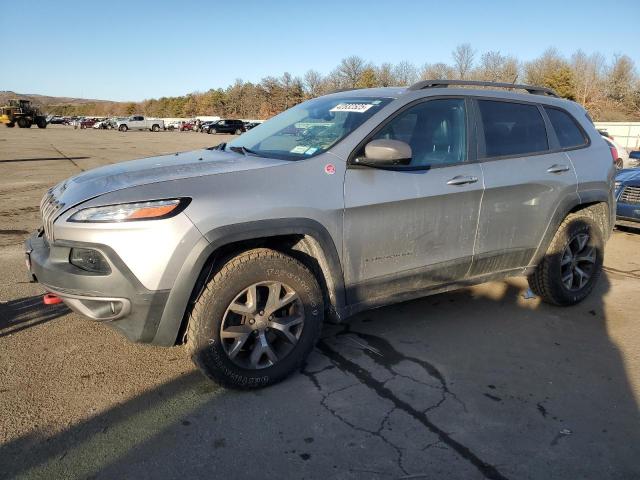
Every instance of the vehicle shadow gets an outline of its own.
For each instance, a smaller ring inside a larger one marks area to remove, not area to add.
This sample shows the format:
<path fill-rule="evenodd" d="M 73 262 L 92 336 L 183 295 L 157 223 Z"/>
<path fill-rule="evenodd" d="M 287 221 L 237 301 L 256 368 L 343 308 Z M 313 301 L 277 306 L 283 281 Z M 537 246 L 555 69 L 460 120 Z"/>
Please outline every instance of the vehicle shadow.
<path fill-rule="evenodd" d="M 50 161 L 54 161 L 58 160 L 63 161 L 88 159 L 92 157 L 85 156 L 81 156 L 71 157 L 62 156 L 60 157 L 44 157 L 30 158 L 8 159 L 0 159 L 0 163 L 8 163 L 29 162 Z"/>
<path fill-rule="evenodd" d="M 52 305 L 43 305 L 42 295 L 37 295 L 9 301 L 4 303 L 0 303 L 0 338 L 4 337 L 55 319 L 69 313 L 69 309 L 64 304 Z"/>
<path fill-rule="evenodd" d="M 36 431 L 0 447 L 0 476 L 39 478 L 185 478 L 229 476 L 233 478 L 543 478 L 639 478 L 640 433 L 638 407 L 622 354 L 609 335 L 603 300 L 610 287 L 608 274 L 603 274 L 593 294 L 577 307 L 551 307 L 526 294 L 526 281 L 518 278 L 429 297 L 360 314 L 347 325 L 329 326 L 301 374 L 268 389 L 248 392 L 222 390 L 194 371 L 53 436 Z"/>

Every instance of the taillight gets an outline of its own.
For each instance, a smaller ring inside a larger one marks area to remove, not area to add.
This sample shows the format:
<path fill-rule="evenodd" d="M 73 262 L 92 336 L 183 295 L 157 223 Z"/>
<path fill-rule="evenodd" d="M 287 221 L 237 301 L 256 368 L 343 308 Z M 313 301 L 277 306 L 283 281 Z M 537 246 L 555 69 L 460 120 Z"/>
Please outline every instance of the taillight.
<path fill-rule="evenodd" d="M 611 145 L 609 146 L 612 157 L 613 163 L 616 164 L 618 158 L 618 152 L 615 146 Z"/>

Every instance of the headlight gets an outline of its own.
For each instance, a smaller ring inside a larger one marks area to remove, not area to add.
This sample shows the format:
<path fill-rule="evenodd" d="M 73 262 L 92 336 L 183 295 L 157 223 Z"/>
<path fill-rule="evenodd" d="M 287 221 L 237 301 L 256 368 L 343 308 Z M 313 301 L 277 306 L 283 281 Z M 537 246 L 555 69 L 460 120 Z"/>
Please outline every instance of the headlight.
<path fill-rule="evenodd" d="M 619 189 L 622 183 L 621 181 L 615 181 L 615 187 L 614 187 L 616 191 Z"/>
<path fill-rule="evenodd" d="M 189 204 L 190 199 L 184 198 L 182 199 L 173 199 L 121 204 L 87 208 L 73 214 L 68 220 L 71 222 L 86 222 L 90 223 L 94 222 L 98 223 L 103 222 L 122 222 L 144 220 L 162 219 L 171 217 L 181 212 Z"/>

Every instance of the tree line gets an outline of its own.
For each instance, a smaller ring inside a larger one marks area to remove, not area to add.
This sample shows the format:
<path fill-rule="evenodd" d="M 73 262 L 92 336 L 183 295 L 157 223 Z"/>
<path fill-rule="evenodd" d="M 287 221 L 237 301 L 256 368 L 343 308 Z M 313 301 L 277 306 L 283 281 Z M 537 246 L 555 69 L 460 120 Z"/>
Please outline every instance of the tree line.
<path fill-rule="evenodd" d="M 136 102 L 102 102 L 68 105 L 49 105 L 49 113 L 59 115 L 77 115 L 116 116 L 138 114 L 155 117 L 193 117 L 197 115 L 266 119 L 302 101 L 340 89 L 397 86 L 407 86 L 422 79 L 460 79 L 532 84 L 552 88 L 562 97 L 580 102 L 596 120 L 607 121 L 640 120 L 640 79 L 632 59 L 625 55 L 615 55 L 609 60 L 599 53 L 588 54 L 579 50 L 567 58 L 551 47 L 537 58 L 524 63 L 513 56 L 494 51 L 479 53 L 468 43 L 459 45 L 451 53 L 451 62 L 427 63 L 419 67 L 407 61 L 376 65 L 358 56 L 345 57 L 328 75 L 311 69 L 301 77 L 285 73 L 278 77 L 269 76 L 256 83 L 237 79 L 231 86 L 174 97 L 164 97 Z"/>

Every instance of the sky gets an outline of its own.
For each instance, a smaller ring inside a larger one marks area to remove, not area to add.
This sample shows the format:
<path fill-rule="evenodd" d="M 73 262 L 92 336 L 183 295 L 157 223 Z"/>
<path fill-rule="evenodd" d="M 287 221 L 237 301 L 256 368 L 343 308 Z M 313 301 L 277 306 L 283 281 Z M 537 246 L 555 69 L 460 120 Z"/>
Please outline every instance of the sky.
<path fill-rule="evenodd" d="M 535 58 L 551 45 L 567 56 L 580 48 L 588 53 L 601 52 L 609 60 L 616 54 L 627 54 L 640 68 L 640 42 L 631 35 L 632 23 L 640 17 L 640 0 L 622 0 L 605 4 L 591 0 L 482 1 L 425 1 L 245 0 L 64 1 L 0 0 L 0 29 L 3 38 L 0 50 L 0 89 L 24 93 L 128 101 L 179 95 L 227 86 L 238 78 L 255 82 L 268 75 L 278 76 L 285 72 L 301 76 L 310 68 L 327 74 L 346 56 L 357 55 L 376 64 L 407 60 L 419 66 L 425 63 L 451 62 L 451 52 L 459 43 L 470 43 L 478 53 L 494 49 L 526 61 Z"/>

